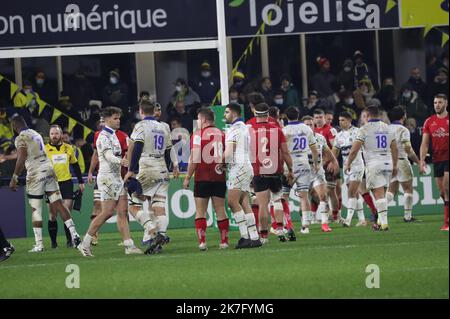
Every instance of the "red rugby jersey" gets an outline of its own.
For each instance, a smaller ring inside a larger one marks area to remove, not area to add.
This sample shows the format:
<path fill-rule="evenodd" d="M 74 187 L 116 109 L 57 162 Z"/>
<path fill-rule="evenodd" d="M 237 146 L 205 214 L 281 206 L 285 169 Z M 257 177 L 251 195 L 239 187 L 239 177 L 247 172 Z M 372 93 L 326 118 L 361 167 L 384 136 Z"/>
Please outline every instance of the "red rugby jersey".
<path fill-rule="evenodd" d="M 225 134 L 219 129 L 213 126 L 212 126 L 196 131 L 191 137 L 190 146 L 193 159 L 198 158 L 200 162 L 198 164 L 195 171 L 195 182 L 226 182 L 226 173 L 222 166 L 223 160 L 222 156 L 225 149 Z"/>
<path fill-rule="evenodd" d="M 325 124 L 322 128 L 316 127 L 315 128 L 315 133 L 318 133 L 324 136 L 327 142 L 327 144 L 330 149 L 332 149 L 333 145 L 333 143 L 331 143 L 335 138 L 337 134 L 337 132 L 335 128 L 328 124 Z"/>
<path fill-rule="evenodd" d="M 284 171 L 284 161 L 281 155 L 281 147 L 283 143 L 286 143 L 286 139 L 280 127 L 268 122 L 263 122 L 259 123 L 255 123 L 250 129 L 251 143 L 251 158 L 254 172 L 254 176 L 267 175 L 282 174 Z"/>
<path fill-rule="evenodd" d="M 423 130 L 423 134 L 429 134 L 431 138 L 432 146 L 432 155 L 433 163 L 445 161 L 449 161 L 449 118 L 448 114 L 445 118 L 440 118 L 439 119 L 437 115 L 433 115 L 426 120 L 424 124 Z"/>

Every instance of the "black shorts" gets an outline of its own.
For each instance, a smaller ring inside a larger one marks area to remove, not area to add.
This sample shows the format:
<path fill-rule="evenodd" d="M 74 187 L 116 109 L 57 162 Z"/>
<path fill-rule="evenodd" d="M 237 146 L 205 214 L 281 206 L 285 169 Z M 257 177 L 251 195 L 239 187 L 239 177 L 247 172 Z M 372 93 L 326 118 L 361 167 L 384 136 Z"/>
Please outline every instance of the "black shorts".
<path fill-rule="evenodd" d="M 72 180 L 67 180 L 69 181 L 59 182 L 59 186 L 62 198 L 64 199 L 71 200 L 73 199 L 73 184 Z"/>
<path fill-rule="evenodd" d="M 434 163 L 434 177 L 439 178 L 444 176 L 444 172 L 449 172 L 449 165 L 448 161 L 441 161 L 443 162 L 438 162 Z"/>
<path fill-rule="evenodd" d="M 69 181 L 60 182 L 58 183 L 62 199 L 65 200 L 72 200 L 73 198 L 73 184 L 72 180 L 67 180 Z M 46 203 L 50 203 L 48 198 L 46 195 Z"/>
<path fill-rule="evenodd" d="M 255 176 L 253 179 L 253 184 L 255 193 L 261 192 L 269 190 L 273 193 L 275 194 L 280 192 L 281 191 L 283 186 L 282 175 L 262 175 L 260 176 Z"/>
<path fill-rule="evenodd" d="M 194 197 L 199 198 L 207 198 L 214 197 L 225 198 L 226 190 L 226 183 L 224 182 L 195 182 L 194 189 Z"/>

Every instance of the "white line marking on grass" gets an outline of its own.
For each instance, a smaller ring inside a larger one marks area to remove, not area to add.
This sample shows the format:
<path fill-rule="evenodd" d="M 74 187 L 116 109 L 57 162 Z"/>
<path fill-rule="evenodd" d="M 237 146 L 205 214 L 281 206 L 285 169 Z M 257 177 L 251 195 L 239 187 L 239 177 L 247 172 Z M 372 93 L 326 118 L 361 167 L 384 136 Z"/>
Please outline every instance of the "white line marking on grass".
<path fill-rule="evenodd" d="M 350 249 L 368 247 L 387 247 L 420 244 L 428 244 L 446 243 L 449 241 L 429 241 L 407 242 L 380 244 L 350 245 L 335 245 L 308 247 L 301 246 L 289 248 L 280 247 L 265 248 L 246 250 L 246 252 L 256 252 L 263 251 L 269 253 L 283 253 L 289 251 L 317 250 L 330 249 Z M 200 252 L 190 253 L 192 252 L 188 252 L 175 255 L 165 255 L 143 256 L 131 258 L 127 258 L 126 256 L 119 258 L 110 258 L 104 259 L 100 257 L 89 258 L 89 259 L 77 255 L 78 258 L 77 262 L 89 265 L 106 262 L 111 262 L 137 260 L 149 260 L 153 259 L 158 260 L 177 258 L 183 258 L 190 257 L 201 258 L 210 256 L 211 254 Z M 0 266 L 0 269 L 12 269 L 25 268 L 44 267 L 60 265 L 67 265 L 68 262 L 62 262 L 42 264 L 29 264 L 5 266 Z M 226 251 L 218 251 L 211 251 L 217 255 L 220 254 L 227 255 L 235 255 L 242 254 L 243 251 L 232 250 Z M 73 262 L 72 258 L 69 262 Z"/>

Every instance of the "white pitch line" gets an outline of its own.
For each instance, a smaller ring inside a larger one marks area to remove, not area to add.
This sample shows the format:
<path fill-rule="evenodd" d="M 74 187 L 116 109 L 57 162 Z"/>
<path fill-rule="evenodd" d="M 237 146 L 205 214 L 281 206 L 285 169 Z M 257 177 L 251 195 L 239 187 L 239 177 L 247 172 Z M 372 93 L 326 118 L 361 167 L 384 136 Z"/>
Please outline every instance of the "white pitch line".
<path fill-rule="evenodd" d="M 436 244 L 439 243 L 447 243 L 447 241 L 443 240 L 439 241 L 431 241 L 409 242 L 382 244 L 352 245 L 327 246 L 307 247 L 283 248 L 278 247 L 266 248 L 262 248 L 265 252 L 276 253 L 283 253 L 287 251 L 292 251 L 296 250 L 300 252 L 304 250 L 342 249 L 350 249 L 368 247 L 368 248 L 375 247 L 397 246 L 432 243 Z M 208 253 L 195 253 L 195 255 L 191 253 L 182 253 L 184 254 L 172 255 L 155 255 L 150 257 L 142 256 L 134 258 L 136 260 L 146 260 L 157 259 L 155 260 L 166 259 L 193 257 L 197 258 L 210 256 Z M 34 268 L 35 267 L 44 267 L 60 265 L 67 265 L 76 261 L 74 259 L 66 262 L 51 263 L 45 264 L 30 264 L 6 266 L 0 266 L 0 269 Z M 77 255 L 80 259 L 75 262 L 94 264 L 101 262 L 118 261 L 129 261 L 134 259 L 128 258 L 112 258 L 104 259 L 95 257 L 87 259 Z M 223 255 L 233 255 L 242 254 L 242 251 L 223 251 Z M 218 253 L 220 251 L 214 251 Z"/>

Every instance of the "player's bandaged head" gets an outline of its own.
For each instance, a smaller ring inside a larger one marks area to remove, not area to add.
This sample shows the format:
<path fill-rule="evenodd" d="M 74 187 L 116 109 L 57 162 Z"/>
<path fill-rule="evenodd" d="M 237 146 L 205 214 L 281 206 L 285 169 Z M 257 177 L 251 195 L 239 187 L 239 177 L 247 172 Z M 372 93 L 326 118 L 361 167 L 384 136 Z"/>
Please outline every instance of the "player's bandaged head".
<path fill-rule="evenodd" d="M 255 116 L 258 117 L 266 117 L 269 115 L 269 111 L 270 107 L 265 103 L 260 103 L 255 106 Z"/>

